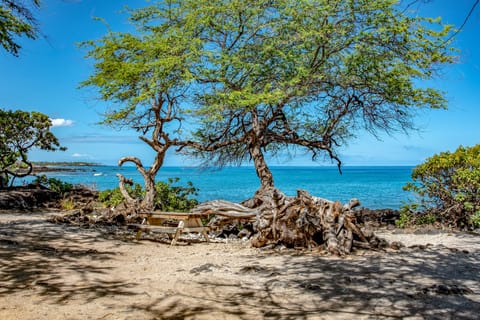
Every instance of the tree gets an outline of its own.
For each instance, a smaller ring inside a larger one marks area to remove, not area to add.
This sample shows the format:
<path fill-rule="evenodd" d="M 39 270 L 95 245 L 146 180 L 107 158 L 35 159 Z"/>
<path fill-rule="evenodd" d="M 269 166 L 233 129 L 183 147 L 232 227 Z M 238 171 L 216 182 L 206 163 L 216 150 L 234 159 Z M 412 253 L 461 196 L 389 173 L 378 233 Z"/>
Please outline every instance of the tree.
<path fill-rule="evenodd" d="M 95 59 L 93 74 L 80 85 L 84 87 L 93 87 L 97 89 L 101 100 L 113 102 L 116 106 L 105 112 L 102 123 L 117 128 L 130 128 L 141 134 L 139 138 L 155 151 L 156 155 L 151 166 L 147 169 L 138 157 L 128 156 L 118 160 L 120 166 L 127 162 L 133 162 L 144 178 L 145 196 L 139 205 L 146 209 L 153 209 L 155 204 L 155 177 L 163 163 L 167 150 L 173 146 L 180 145 L 179 135 L 181 127 L 181 106 L 192 78 L 188 68 L 195 62 L 197 40 L 188 34 L 186 26 L 179 30 L 177 21 L 180 9 L 167 1 L 158 7 L 130 10 L 130 21 L 137 29 L 136 34 L 109 31 L 107 35 L 96 41 L 89 41 L 82 44 L 89 49 L 86 57 Z M 128 203 L 136 204 L 136 200 L 131 197 L 125 187 L 125 183 L 133 183 L 118 173 L 120 181 L 120 189 Z"/>
<path fill-rule="evenodd" d="M 25 36 L 31 39 L 36 39 L 38 33 L 37 22 L 34 16 L 33 16 L 31 7 L 37 8 L 40 6 L 40 0 L 31 0 L 31 6 L 30 6 L 23 0 L 0 0 L 0 44 L 7 52 L 17 56 L 21 47 L 18 43 L 16 37 Z"/>
<path fill-rule="evenodd" d="M 34 148 L 51 151 L 62 150 L 62 151 L 67 149 L 60 146 L 58 139 L 50 132 L 51 122 L 48 116 L 38 112 L 12 111 L 0 109 L 0 186 L 4 188 L 13 176 L 12 183 L 15 177 L 24 177 L 30 175 L 33 169 L 32 163 L 28 160 L 28 152 Z"/>
<path fill-rule="evenodd" d="M 413 169 L 412 176 L 413 182 L 408 183 L 403 189 L 414 192 L 420 196 L 421 202 L 408 205 L 406 209 L 424 213 L 415 215 L 417 219 L 427 214 L 445 225 L 456 227 L 480 227 L 480 144 L 472 147 L 465 147 L 461 146 L 454 152 L 442 152 L 431 157 Z"/>
<path fill-rule="evenodd" d="M 307 150 L 314 158 L 324 155 L 341 164 L 337 149 L 363 128 L 375 134 L 382 131 L 408 130 L 414 128 L 412 121 L 416 109 L 423 108 L 446 108 L 446 102 L 440 91 L 421 84 L 421 80 L 431 79 L 442 65 L 454 62 L 447 39 L 451 29 L 437 20 L 406 16 L 394 1 L 383 1 L 243 0 L 169 0 L 131 13 L 131 19 L 137 27 L 137 34 L 111 33 L 98 42 L 91 42 L 89 56 L 97 60 L 94 75 L 83 84 L 98 87 L 102 99 L 117 103 L 119 108 L 107 113 L 104 123 L 132 127 L 145 135 L 139 137 L 157 151 L 157 157 L 148 171 L 135 156 L 124 159 L 135 163 L 144 177 L 146 188 L 153 191 L 153 179 L 161 165 L 167 149 L 173 146 L 201 157 L 210 164 L 240 163 L 251 159 L 261 182 L 259 192 L 247 205 L 256 211 L 256 245 L 281 242 L 290 246 L 307 245 L 317 236 L 326 241 L 331 252 L 349 252 L 355 236 L 368 246 L 366 238 L 355 224 L 352 209 L 359 201 L 345 205 L 310 196 L 305 192 L 299 192 L 296 198 L 289 198 L 276 189 L 265 156 L 276 154 L 290 148 Z M 192 138 L 188 140 L 168 124 L 179 123 L 184 120 L 187 102 L 191 115 L 200 120 Z M 153 197 L 147 193 L 141 205 L 151 207 Z"/>
<path fill-rule="evenodd" d="M 374 134 L 380 132 L 407 131 L 414 128 L 413 116 L 418 108 L 446 108 L 446 101 L 439 90 L 425 86 L 421 81 L 431 79 L 442 65 L 452 63 L 454 59 L 447 39 L 451 32 L 451 27 L 442 25 L 440 21 L 427 18 L 406 16 L 394 1 L 289 1 L 236 1 L 212 0 L 206 5 L 191 1 L 182 2 L 183 9 L 189 12 L 182 17 L 196 21 L 198 33 L 203 42 L 202 63 L 193 71 L 199 84 L 196 94 L 196 114 L 202 121 L 195 135 L 193 154 L 200 156 L 207 162 L 221 165 L 252 160 L 261 182 L 260 192 L 274 187 L 273 177 L 264 158 L 266 154 L 274 155 L 287 149 L 304 150 L 311 154 L 313 159 L 324 155 L 341 165 L 337 147 L 345 144 L 359 130 L 367 130 Z"/>

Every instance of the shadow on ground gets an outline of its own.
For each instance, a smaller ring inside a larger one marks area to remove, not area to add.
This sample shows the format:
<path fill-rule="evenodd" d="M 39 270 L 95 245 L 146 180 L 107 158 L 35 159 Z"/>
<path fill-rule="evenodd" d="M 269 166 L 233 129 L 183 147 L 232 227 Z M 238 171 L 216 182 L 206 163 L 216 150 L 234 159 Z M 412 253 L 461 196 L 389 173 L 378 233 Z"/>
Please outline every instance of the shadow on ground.
<path fill-rule="evenodd" d="M 314 256 L 280 255 L 273 259 L 267 255 L 262 258 L 255 256 L 246 259 L 246 265 L 235 271 L 231 279 L 215 279 L 215 268 L 199 275 L 199 280 L 193 280 L 184 287 L 178 288 L 175 293 L 147 304 L 138 304 L 134 307 L 146 312 L 156 319 L 176 319 L 214 316 L 243 319 L 386 319 L 402 319 L 410 316 L 416 319 L 477 319 L 480 312 L 480 252 L 464 252 L 457 250 L 426 248 L 412 248 L 397 252 L 379 253 L 353 258 L 330 258 Z"/>
<path fill-rule="evenodd" d="M 44 219 L 29 219 L 0 224 L 0 298 L 19 292 L 28 294 L 32 290 L 47 302 L 60 303 L 80 299 L 83 304 L 104 296 L 113 300 L 120 296 L 129 297 L 124 310 L 153 319 L 215 318 L 240 319 L 400 319 L 408 317 L 416 319 L 477 319 L 480 312 L 480 249 L 465 251 L 438 246 L 416 247 L 393 252 L 377 252 L 359 256 L 340 258 L 301 254 L 268 252 L 239 257 L 243 262 L 235 265 L 226 260 L 223 264 L 211 264 L 205 255 L 205 264 L 189 270 L 190 279 L 179 281 L 173 289 L 163 290 L 160 282 L 157 292 L 141 296 L 142 289 L 128 279 L 123 280 L 114 276 L 115 270 L 109 266 L 117 253 L 115 249 L 122 241 L 107 233 L 83 229 L 77 233 L 74 229 L 46 223 Z M 106 242 L 106 246 L 94 246 L 100 242 Z M 478 243 L 478 237 L 472 243 Z"/>
<path fill-rule="evenodd" d="M 97 251 L 92 244 L 102 241 L 111 240 L 111 235 L 94 231 L 72 232 L 72 227 L 68 230 L 64 227 L 46 222 L 44 218 L 36 219 L 20 219 L 0 224 L 0 297 L 19 292 L 34 292 L 46 300 L 54 300 L 53 302 L 64 302 L 69 299 L 80 298 L 90 301 L 103 296 L 132 295 L 134 284 L 124 281 L 114 280 L 108 281 L 100 279 L 100 275 L 108 274 L 112 270 L 108 266 L 98 267 L 114 257 L 115 251 Z M 92 261 L 101 261 L 102 264 L 93 264 Z"/>

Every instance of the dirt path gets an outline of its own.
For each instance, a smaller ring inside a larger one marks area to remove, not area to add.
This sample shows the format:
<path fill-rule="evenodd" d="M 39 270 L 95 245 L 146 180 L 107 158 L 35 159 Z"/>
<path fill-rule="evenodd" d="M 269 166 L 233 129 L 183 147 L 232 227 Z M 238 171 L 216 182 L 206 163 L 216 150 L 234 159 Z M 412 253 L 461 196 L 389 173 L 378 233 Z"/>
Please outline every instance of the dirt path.
<path fill-rule="evenodd" d="M 365 253 L 344 258 L 327 257 L 312 253 L 306 254 L 287 250 L 274 252 L 250 248 L 246 242 L 237 242 L 183 245 L 172 247 L 166 244 L 149 241 L 134 241 L 96 230 L 82 229 L 51 224 L 45 221 L 46 215 L 0 214 L 0 319 L 343 319 L 478 319 L 480 312 L 480 236 L 442 232 L 395 233 L 384 231 L 380 235 L 394 241 L 401 240 L 408 246 L 419 245 L 397 251 Z"/>

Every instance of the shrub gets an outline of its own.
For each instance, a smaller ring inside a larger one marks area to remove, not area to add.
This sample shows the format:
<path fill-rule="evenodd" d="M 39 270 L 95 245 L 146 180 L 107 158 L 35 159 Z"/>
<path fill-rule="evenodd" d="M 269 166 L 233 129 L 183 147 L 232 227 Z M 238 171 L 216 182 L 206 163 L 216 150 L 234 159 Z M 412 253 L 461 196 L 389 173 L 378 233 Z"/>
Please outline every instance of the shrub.
<path fill-rule="evenodd" d="M 66 210 L 71 210 L 75 209 L 76 206 L 74 201 L 70 199 L 63 199 L 60 203 L 60 205 L 61 209 Z"/>
<path fill-rule="evenodd" d="M 114 189 L 108 189 L 101 192 L 99 194 L 98 200 L 106 206 L 109 207 L 116 207 L 124 201 L 123 195 L 121 193 L 118 187 Z M 134 198 L 142 198 L 144 193 L 140 184 L 136 183 L 133 187 L 126 184 L 126 188 L 129 194 Z"/>
<path fill-rule="evenodd" d="M 51 190 L 60 193 L 62 196 L 73 189 L 73 184 L 67 183 L 55 178 L 49 178 L 48 179 L 46 175 L 40 175 L 35 178 L 32 182 L 34 184 L 39 185 L 43 185 L 47 187 Z"/>
<path fill-rule="evenodd" d="M 473 214 L 473 215 L 470 216 L 470 222 L 474 228 L 480 228 L 480 211 L 478 211 Z"/>
<path fill-rule="evenodd" d="M 414 168 L 412 174 L 413 181 L 404 186 L 404 190 L 416 192 L 420 197 L 420 202 L 410 204 L 406 207 L 416 212 L 416 208 L 425 215 L 427 222 L 436 221 L 451 227 L 477 227 L 480 219 L 480 144 L 473 147 L 459 147 L 454 153 L 444 152 L 433 156 L 424 163 Z"/>
<path fill-rule="evenodd" d="M 172 184 L 179 182 L 180 178 L 169 178 L 167 183 L 163 182 L 157 182 L 155 188 L 156 186 L 155 208 L 164 211 L 187 211 L 191 209 L 199 203 L 196 199 L 189 198 L 190 195 L 196 196 L 198 191 L 189 180 L 186 187 L 179 186 L 175 186 Z"/>
<path fill-rule="evenodd" d="M 188 182 L 186 187 L 174 185 L 175 183 L 179 182 L 180 178 L 169 178 L 167 182 L 157 182 L 155 188 L 156 188 L 155 205 L 155 209 L 166 211 L 175 211 L 180 212 L 189 210 L 199 203 L 198 201 L 190 196 L 196 196 L 198 189 L 194 188 L 192 182 Z M 105 205 L 109 207 L 115 207 L 122 203 L 124 200 L 119 188 L 115 188 L 115 189 L 102 191 L 99 195 L 99 200 Z M 145 193 L 140 184 L 136 183 L 133 187 L 127 185 L 126 188 L 130 195 L 134 198 L 142 198 Z"/>
<path fill-rule="evenodd" d="M 399 216 L 397 220 L 395 220 L 395 225 L 400 228 L 404 228 L 410 225 L 412 221 L 412 215 L 409 211 L 407 207 L 406 211 L 405 208 L 406 207 L 402 208 Z"/>

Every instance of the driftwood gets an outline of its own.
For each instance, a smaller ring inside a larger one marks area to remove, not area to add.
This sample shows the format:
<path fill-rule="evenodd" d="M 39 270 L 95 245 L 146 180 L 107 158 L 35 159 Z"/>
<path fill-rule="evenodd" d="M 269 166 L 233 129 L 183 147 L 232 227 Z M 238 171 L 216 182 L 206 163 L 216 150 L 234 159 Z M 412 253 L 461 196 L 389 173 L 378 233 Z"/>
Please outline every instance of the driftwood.
<path fill-rule="evenodd" d="M 223 200 L 215 200 L 213 201 L 205 202 L 198 205 L 190 211 L 193 213 L 213 214 L 222 216 L 233 219 L 251 219 L 256 217 L 260 213 L 257 209 L 251 208 L 246 207 L 240 204 L 227 201 Z"/>
<path fill-rule="evenodd" d="M 339 202 L 335 202 L 310 195 L 307 191 L 299 190 L 295 197 L 288 197 L 277 189 L 271 188 L 258 193 L 251 199 L 241 205 L 225 201 L 213 201 L 201 204 L 195 208 L 193 212 L 205 212 L 223 216 L 229 219 L 254 218 L 254 234 L 251 240 L 251 244 L 256 247 L 281 244 L 290 247 L 309 248 L 322 245 L 332 254 L 342 255 L 350 253 L 354 247 L 363 248 L 372 248 L 373 245 L 358 226 L 353 208 L 361 204 L 355 199 L 344 205 Z"/>
<path fill-rule="evenodd" d="M 222 200 L 214 200 L 208 202 L 202 203 L 198 205 L 191 210 L 192 213 L 202 213 L 206 215 L 213 216 L 213 218 L 209 219 L 208 226 L 213 230 L 220 231 L 219 234 L 230 233 L 227 229 L 235 228 L 241 224 L 244 226 L 251 225 L 260 213 L 258 210 L 246 207 L 240 204 Z"/>

